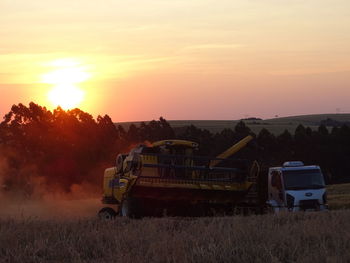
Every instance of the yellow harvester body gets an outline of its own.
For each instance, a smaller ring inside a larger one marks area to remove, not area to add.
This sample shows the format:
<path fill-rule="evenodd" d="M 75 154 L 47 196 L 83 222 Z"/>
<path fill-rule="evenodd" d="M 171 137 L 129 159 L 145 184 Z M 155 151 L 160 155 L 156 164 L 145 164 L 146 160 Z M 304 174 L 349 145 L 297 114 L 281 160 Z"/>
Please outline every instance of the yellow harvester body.
<path fill-rule="evenodd" d="M 198 148 L 198 144 L 192 141 L 178 140 L 165 140 L 153 143 L 151 147 L 142 145 L 133 149 L 126 155 L 118 155 L 116 167 L 106 169 L 104 176 L 103 193 L 103 203 L 117 206 L 121 214 L 130 213 L 131 205 L 138 201 L 138 209 L 167 204 L 213 204 L 233 204 L 244 197 L 253 184 L 248 180 L 249 174 L 249 169 L 241 163 L 238 167 L 230 166 L 227 158 L 238 151 L 248 143 L 253 137 L 248 136 L 220 155 L 216 158 L 200 157 L 194 155 L 194 151 Z M 218 167 L 218 163 L 223 165 Z"/>

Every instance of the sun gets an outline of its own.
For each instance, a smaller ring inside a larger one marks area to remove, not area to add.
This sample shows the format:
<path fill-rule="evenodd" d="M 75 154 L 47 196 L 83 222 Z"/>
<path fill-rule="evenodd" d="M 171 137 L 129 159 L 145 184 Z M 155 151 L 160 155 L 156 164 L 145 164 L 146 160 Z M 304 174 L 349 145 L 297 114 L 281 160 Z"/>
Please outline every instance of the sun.
<path fill-rule="evenodd" d="M 85 96 L 85 95 L 84 91 L 77 87 L 73 85 L 66 84 L 64 85 L 58 85 L 51 89 L 48 94 L 48 98 L 51 103 L 56 107 L 59 106 L 64 109 L 66 110 L 78 107 L 83 101 Z"/>
<path fill-rule="evenodd" d="M 52 62 L 48 65 L 55 68 L 53 70 L 43 75 L 42 76 L 42 82 L 44 83 L 51 84 L 52 86 L 47 95 L 49 102 L 55 107 L 59 106 L 66 110 L 75 108 L 79 106 L 84 100 L 85 96 L 85 92 L 79 87 L 79 83 L 81 83 L 87 80 L 91 77 L 90 75 L 79 62 L 69 59 L 60 59 Z"/>

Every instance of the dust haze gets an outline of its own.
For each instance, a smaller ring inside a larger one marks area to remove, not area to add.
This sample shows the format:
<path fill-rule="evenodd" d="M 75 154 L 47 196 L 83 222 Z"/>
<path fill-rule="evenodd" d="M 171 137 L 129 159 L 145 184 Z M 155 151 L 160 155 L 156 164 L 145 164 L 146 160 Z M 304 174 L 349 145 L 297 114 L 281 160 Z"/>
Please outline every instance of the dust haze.
<path fill-rule="evenodd" d="M 58 187 L 48 188 L 45 184 L 45 178 L 35 177 L 31 176 L 29 181 L 24 182 L 31 187 L 30 194 L 21 188 L 9 188 L 6 184 L 6 177 L 8 176 L 9 168 L 6 159 L 2 158 L 0 162 L 0 218 L 26 219 L 26 218 L 49 219 L 85 218 L 91 218 L 96 217 L 98 210 L 102 207 L 100 200 L 101 193 L 97 189 L 97 187 L 88 183 L 77 184 L 73 184 L 70 188 L 69 192 L 64 192 Z M 25 173 L 25 170 L 19 173 Z M 102 182 L 102 174 L 101 176 L 101 184 Z"/>

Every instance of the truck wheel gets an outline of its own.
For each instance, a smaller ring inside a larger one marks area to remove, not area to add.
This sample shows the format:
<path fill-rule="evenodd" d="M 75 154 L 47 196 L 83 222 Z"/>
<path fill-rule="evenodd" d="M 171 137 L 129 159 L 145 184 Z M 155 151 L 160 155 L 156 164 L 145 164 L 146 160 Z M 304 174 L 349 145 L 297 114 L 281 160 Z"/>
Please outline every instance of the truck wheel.
<path fill-rule="evenodd" d="M 139 218 L 142 216 L 141 213 L 139 205 L 137 199 L 130 197 L 128 197 L 122 201 L 120 211 L 120 215 L 124 217 L 135 218 Z"/>
<path fill-rule="evenodd" d="M 109 207 L 104 207 L 106 208 L 101 209 L 98 214 L 98 217 L 103 220 L 110 220 L 114 219 L 117 215 L 117 212 L 113 209 Z"/>

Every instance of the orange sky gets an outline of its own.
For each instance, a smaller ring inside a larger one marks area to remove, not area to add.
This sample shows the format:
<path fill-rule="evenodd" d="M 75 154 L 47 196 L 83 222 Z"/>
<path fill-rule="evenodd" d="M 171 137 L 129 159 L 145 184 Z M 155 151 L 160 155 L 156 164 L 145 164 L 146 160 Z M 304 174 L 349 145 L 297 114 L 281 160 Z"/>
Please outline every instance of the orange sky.
<path fill-rule="evenodd" d="M 0 0 L 0 115 L 9 111 L 11 104 L 34 102 L 53 108 L 55 99 L 74 99 L 77 95 L 80 99 L 79 107 L 94 114 L 109 114 L 114 121 L 150 120 L 162 116 L 168 119 L 237 119 L 251 116 L 266 118 L 280 116 L 321 113 L 350 112 L 350 2 L 346 0 L 295 0 L 291 1 L 269 0 L 220 0 L 146 0 L 142 1 L 96 0 Z M 53 91 L 64 86 L 62 94 Z"/>

